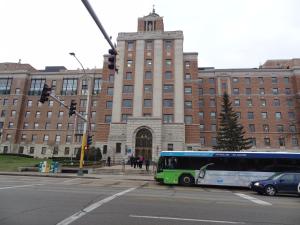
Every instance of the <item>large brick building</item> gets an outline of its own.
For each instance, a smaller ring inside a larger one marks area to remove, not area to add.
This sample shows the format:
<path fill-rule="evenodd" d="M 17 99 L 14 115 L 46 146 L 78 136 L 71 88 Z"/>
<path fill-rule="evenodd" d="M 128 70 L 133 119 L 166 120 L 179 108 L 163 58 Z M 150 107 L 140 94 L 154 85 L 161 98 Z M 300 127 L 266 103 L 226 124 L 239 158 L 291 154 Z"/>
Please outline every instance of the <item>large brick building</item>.
<path fill-rule="evenodd" d="M 53 87 L 51 92 L 69 106 L 71 101 L 76 99 L 78 111 L 84 114 L 87 103 L 89 104 L 89 131 L 93 136 L 94 145 L 101 148 L 105 156 L 111 156 L 113 160 L 119 160 L 129 154 L 143 155 L 148 158 L 155 159 L 161 150 L 210 150 L 216 141 L 216 132 L 218 128 L 218 115 L 221 109 L 222 94 L 226 91 L 230 96 L 234 109 L 240 116 L 240 122 L 244 125 L 246 136 L 252 138 L 253 150 L 283 151 L 298 151 L 300 107 L 300 59 L 282 60 L 269 60 L 258 68 L 246 69 L 219 69 L 198 67 L 198 53 L 183 53 L 183 31 L 164 31 L 163 18 L 153 11 L 147 16 L 138 19 L 138 32 L 119 33 L 117 40 L 118 58 L 118 73 L 114 74 L 107 66 L 107 54 L 104 58 L 103 69 L 86 70 L 86 74 L 80 70 L 71 71 L 61 67 L 47 67 L 41 72 L 26 64 L 12 63 L 0 63 L 0 119 L 1 139 L 0 152 L 22 153 L 40 157 L 63 156 L 74 156 L 76 151 L 80 148 L 83 129 L 83 123 L 80 118 L 68 117 L 68 110 L 58 103 L 52 100 L 42 104 L 38 102 L 44 82 Z M 91 100 L 87 102 L 87 94 Z"/>

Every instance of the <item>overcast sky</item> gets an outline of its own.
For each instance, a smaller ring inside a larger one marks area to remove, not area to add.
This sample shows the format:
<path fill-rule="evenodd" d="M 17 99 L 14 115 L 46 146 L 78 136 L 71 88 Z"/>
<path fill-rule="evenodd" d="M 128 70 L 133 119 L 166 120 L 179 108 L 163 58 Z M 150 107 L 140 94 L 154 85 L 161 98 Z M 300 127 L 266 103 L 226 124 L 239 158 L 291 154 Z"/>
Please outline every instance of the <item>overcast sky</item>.
<path fill-rule="evenodd" d="M 183 30 L 184 34 L 184 52 L 198 52 L 199 67 L 204 66 L 213 66 L 217 68 L 250 68 L 257 67 L 268 59 L 281 59 L 300 58 L 300 1 L 293 0 L 172 0 L 88 0 L 114 43 L 119 32 L 137 32 L 137 18 L 150 14 L 154 3 L 156 12 L 164 18 L 165 31 Z M 75 52 L 79 59 L 86 68 L 102 68 L 103 55 L 107 53 L 109 46 L 97 26 L 80 0 L 0 0 L 0 62 L 18 62 L 20 58 L 22 63 L 28 63 L 37 69 L 42 69 L 46 66 L 64 66 L 70 69 L 76 69 L 80 67 L 74 58 L 70 56 L 68 52 Z"/>

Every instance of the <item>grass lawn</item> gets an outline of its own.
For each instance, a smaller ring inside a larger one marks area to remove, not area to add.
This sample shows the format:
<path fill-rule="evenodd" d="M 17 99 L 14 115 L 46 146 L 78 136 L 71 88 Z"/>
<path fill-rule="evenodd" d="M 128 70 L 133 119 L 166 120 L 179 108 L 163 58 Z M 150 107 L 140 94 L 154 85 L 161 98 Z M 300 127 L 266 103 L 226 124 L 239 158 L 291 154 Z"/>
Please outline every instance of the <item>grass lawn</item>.
<path fill-rule="evenodd" d="M 40 162 L 45 160 L 42 159 L 39 159 L 29 158 L 17 156 L 4 155 L 0 155 L 0 171 L 18 172 L 18 167 L 30 167 L 34 166 Z M 51 161 L 50 159 L 49 161 Z"/>

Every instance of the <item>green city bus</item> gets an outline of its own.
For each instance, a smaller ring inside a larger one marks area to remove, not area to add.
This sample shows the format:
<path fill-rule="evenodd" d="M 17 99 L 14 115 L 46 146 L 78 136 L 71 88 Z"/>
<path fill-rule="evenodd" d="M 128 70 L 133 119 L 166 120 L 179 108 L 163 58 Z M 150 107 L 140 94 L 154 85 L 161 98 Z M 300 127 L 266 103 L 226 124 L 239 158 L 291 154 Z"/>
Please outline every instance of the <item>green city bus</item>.
<path fill-rule="evenodd" d="M 228 151 L 224 152 L 216 151 L 161 151 L 154 180 L 164 184 L 178 184 L 186 186 L 197 184 L 212 185 L 217 185 L 238 186 L 247 187 L 251 181 L 265 179 L 278 172 L 300 172 L 300 153 L 276 152 L 232 152 Z"/>

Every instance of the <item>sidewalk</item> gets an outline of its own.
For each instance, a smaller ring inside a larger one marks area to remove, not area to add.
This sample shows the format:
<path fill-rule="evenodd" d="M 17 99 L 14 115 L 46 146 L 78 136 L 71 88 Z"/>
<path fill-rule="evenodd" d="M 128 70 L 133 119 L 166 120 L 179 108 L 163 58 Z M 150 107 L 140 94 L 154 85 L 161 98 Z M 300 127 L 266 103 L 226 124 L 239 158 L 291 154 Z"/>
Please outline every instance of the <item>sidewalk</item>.
<path fill-rule="evenodd" d="M 0 175 L 23 176 L 35 176 L 46 177 L 69 178 L 80 178 L 99 179 L 103 179 L 108 178 L 122 180 L 131 180 L 150 181 L 154 181 L 153 169 L 152 165 L 149 169 L 149 173 L 148 171 L 146 171 L 145 167 L 141 169 L 135 169 L 130 167 L 130 165 L 125 165 L 125 169 L 122 165 L 113 165 L 115 166 L 98 168 L 89 169 L 89 173 L 82 176 L 78 176 L 77 173 L 52 173 L 30 172 L 1 172 L 0 170 Z"/>

